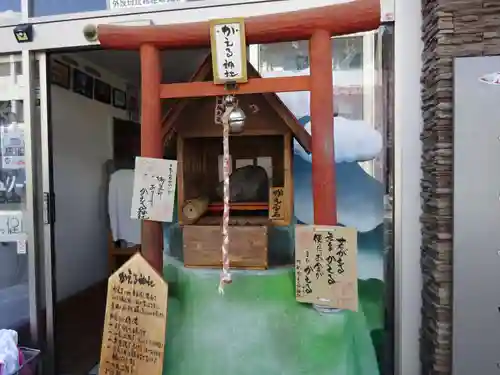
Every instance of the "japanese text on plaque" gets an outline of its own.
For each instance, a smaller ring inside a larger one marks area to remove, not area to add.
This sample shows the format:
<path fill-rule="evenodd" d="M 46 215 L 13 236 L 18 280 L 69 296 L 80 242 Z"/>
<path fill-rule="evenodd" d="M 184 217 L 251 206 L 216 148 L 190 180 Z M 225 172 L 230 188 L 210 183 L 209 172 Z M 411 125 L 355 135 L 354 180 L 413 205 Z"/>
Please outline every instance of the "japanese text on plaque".
<path fill-rule="evenodd" d="M 135 219 L 168 222 L 172 222 L 175 197 L 175 192 L 177 176 L 177 161 L 171 160 L 149 158 L 137 157 L 134 174 L 134 185 L 131 212 L 131 217 Z"/>
<path fill-rule="evenodd" d="M 270 189 L 269 202 L 269 219 L 273 221 L 279 221 L 285 219 L 285 189 L 282 187 L 274 187 Z"/>
<path fill-rule="evenodd" d="M 216 83 L 231 82 L 247 82 L 246 69 L 246 54 L 245 35 L 244 22 L 235 20 L 212 21 L 211 31 L 212 39 L 212 56 L 214 68 L 214 79 Z"/>
<path fill-rule="evenodd" d="M 355 229 L 342 227 L 316 226 L 304 226 L 296 226 L 296 262 L 295 266 L 296 274 L 296 297 L 299 302 L 311 303 L 331 307 L 356 311 L 358 303 L 357 284 L 357 269 L 356 265 L 357 255 L 357 234 Z"/>
<path fill-rule="evenodd" d="M 144 373 L 160 375 L 162 371 L 164 348 L 164 338 L 166 323 L 167 300 L 168 288 L 165 282 L 161 278 L 140 255 L 136 255 L 109 278 L 105 324 L 101 351 L 100 374 L 109 375 L 123 375 Z"/>

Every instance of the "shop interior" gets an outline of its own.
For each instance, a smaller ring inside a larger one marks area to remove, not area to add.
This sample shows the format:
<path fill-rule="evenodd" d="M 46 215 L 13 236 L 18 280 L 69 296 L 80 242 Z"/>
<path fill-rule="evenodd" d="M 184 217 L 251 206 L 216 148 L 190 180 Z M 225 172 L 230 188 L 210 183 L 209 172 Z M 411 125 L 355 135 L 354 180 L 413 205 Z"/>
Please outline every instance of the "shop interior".
<path fill-rule="evenodd" d="M 114 241 L 110 224 L 110 203 L 111 175 L 118 170 L 127 170 L 118 183 L 131 197 L 134 158 L 140 151 L 140 64 L 139 53 L 135 51 L 108 51 L 94 50 L 55 52 L 49 54 L 49 124 L 51 139 L 53 189 L 55 196 L 55 222 L 53 230 L 55 282 L 56 286 L 56 319 L 55 334 L 57 353 L 57 372 L 61 374 L 94 374 L 99 360 L 106 294 L 106 281 L 111 272 L 130 255 L 126 253 L 121 257 L 110 256 L 111 249 L 122 245 Z M 363 70 L 363 45 L 358 45 L 360 39 L 354 39 L 349 43 L 340 44 L 336 51 L 343 50 L 345 55 L 334 62 L 334 69 L 346 71 L 339 79 L 336 101 L 336 113 L 354 120 L 366 118 L 367 97 L 362 88 L 364 76 L 358 72 Z M 162 51 L 163 83 L 188 82 L 209 54 L 209 50 Z M 260 48 L 259 71 L 279 72 L 283 70 L 297 71 L 308 67 L 307 44 L 294 43 L 279 47 L 269 46 L 268 58 L 261 58 L 267 51 Z M 364 164 L 365 170 L 373 175 L 385 175 L 376 168 L 382 164 L 383 157 Z M 175 102 L 167 100 L 163 102 L 163 115 L 166 115 Z M 281 56 L 273 61 L 272 56 Z"/>

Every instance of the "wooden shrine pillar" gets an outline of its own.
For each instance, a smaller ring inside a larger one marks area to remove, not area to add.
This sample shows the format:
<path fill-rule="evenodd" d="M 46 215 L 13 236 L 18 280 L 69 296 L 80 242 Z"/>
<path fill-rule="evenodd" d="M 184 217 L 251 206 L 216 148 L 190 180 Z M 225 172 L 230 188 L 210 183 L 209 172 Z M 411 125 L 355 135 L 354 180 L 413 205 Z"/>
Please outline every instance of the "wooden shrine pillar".
<path fill-rule="evenodd" d="M 310 105 L 312 148 L 312 178 L 314 210 L 314 224 L 321 225 L 337 225 L 336 194 L 336 187 L 333 118 L 334 116 L 333 97 L 332 44 L 330 33 L 324 30 L 315 30 L 310 40 Z"/>
<path fill-rule="evenodd" d="M 141 72 L 141 156 L 155 158 L 163 158 L 163 148 L 161 122 L 161 110 L 160 87 L 162 77 L 161 70 L 160 50 L 152 44 L 142 44 L 140 48 Z M 161 274 L 163 274 L 163 226 L 161 222 L 151 221 L 143 221 L 142 226 L 141 247 L 144 258 Z"/>

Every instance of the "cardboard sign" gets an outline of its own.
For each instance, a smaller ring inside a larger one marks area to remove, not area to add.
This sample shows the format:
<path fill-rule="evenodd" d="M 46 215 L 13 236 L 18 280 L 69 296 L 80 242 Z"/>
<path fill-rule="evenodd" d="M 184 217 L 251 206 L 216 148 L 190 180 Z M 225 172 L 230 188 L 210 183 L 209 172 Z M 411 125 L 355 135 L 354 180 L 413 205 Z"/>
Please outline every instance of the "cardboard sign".
<path fill-rule="evenodd" d="M 285 189 L 282 187 L 271 187 L 269 195 L 269 219 L 272 221 L 281 221 L 285 220 L 286 213 L 285 210 Z"/>
<path fill-rule="evenodd" d="M 134 182 L 133 195 L 131 209 L 131 219 L 148 220 L 166 222 L 172 222 L 175 197 L 175 192 L 177 176 L 177 161 L 172 160 L 138 157 L 136 157 L 134 176 Z"/>
<path fill-rule="evenodd" d="M 138 374 L 161 375 L 163 365 L 166 325 L 168 286 L 163 279 L 149 264 L 138 252 L 109 278 L 105 318 L 99 368 L 99 375 L 119 375 Z"/>
<path fill-rule="evenodd" d="M 358 307 L 357 266 L 357 231 L 353 228 L 330 226 L 315 226 L 297 225 L 295 235 L 296 287 L 296 301 L 335 308 L 357 311 Z"/>
<path fill-rule="evenodd" d="M 246 48 L 245 25 L 243 19 L 222 19 L 210 21 L 211 49 L 214 82 L 215 84 L 236 83 L 243 83 L 248 81 L 247 74 L 247 63 Z"/>

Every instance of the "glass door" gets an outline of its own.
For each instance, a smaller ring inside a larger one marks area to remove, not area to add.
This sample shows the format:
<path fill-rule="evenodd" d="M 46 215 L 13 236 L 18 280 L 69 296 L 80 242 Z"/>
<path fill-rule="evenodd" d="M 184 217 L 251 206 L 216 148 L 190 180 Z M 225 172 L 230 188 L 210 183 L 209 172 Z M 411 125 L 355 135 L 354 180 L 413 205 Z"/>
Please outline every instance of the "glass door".
<path fill-rule="evenodd" d="M 52 228 L 53 218 L 51 204 L 50 162 L 49 158 L 47 74 L 45 53 L 35 53 L 25 51 L 14 55 L 0 55 L 0 329 L 9 328 L 18 331 L 20 345 L 40 349 L 42 353 L 44 374 L 53 374 L 54 337 L 53 333 L 54 321 L 54 302 L 52 256 Z"/>
<path fill-rule="evenodd" d="M 44 340 L 45 344 L 44 363 L 44 374 L 56 374 L 55 325 L 55 303 L 56 299 L 55 276 L 55 262 L 53 236 L 55 217 L 52 171 L 52 145 L 50 133 L 49 109 L 50 104 L 49 77 L 50 69 L 46 52 L 38 52 L 30 57 L 29 65 L 33 68 L 31 94 L 33 98 L 32 117 L 34 123 L 32 137 L 33 142 L 32 149 L 37 161 L 36 167 L 37 173 L 34 183 L 37 188 L 34 194 L 34 200 L 37 207 L 35 219 L 36 236 L 42 255 L 40 260 L 43 271 L 43 280 L 42 297 L 45 307 Z"/>
<path fill-rule="evenodd" d="M 34 168 L 31 141 L 32 126 L 30 106 L 34 103 L 30 94 L 31 70 L 24 63 L 22 53 L 11 55 L 0 55 L 0 329 L 7 328 L 17 330 L 19 344 L 23 346 L 41 347 L 40 317 L 41 309 L 39 289 L 40 277 L 39 249 L 36 245 L 33 215 L 35 204 L 33 198 L 34 194 L 33 173 Z"/>

